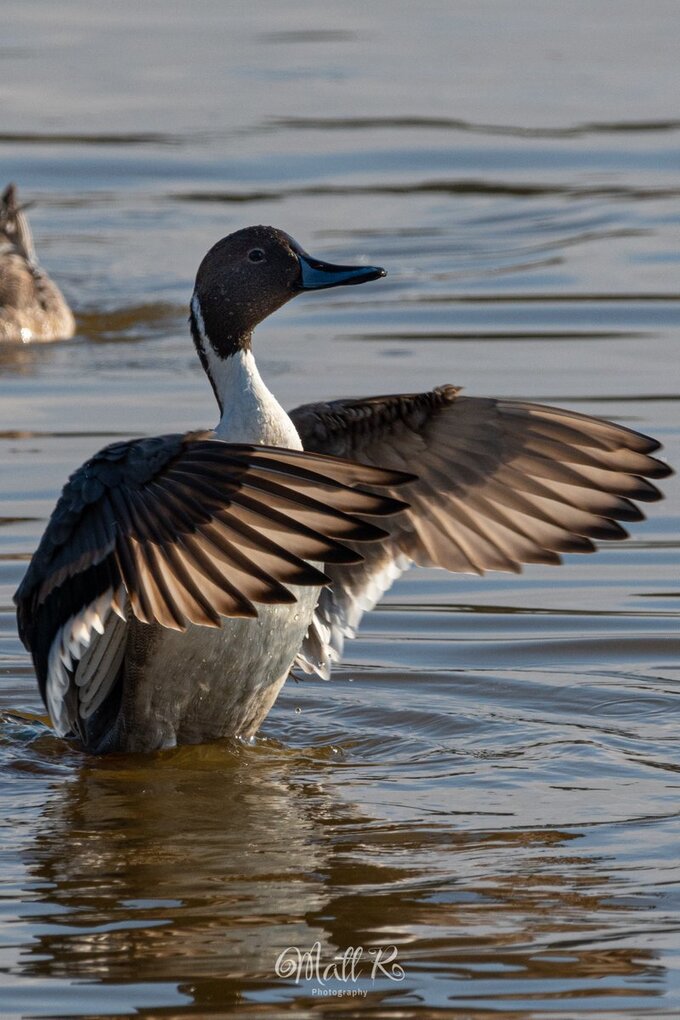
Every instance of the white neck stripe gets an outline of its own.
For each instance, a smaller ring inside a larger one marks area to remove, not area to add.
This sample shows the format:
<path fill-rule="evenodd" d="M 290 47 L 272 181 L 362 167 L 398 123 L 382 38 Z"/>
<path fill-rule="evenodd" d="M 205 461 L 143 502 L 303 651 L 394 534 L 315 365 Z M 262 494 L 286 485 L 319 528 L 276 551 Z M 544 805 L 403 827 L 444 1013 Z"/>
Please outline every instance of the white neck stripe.
<path fill-rule="evenodd" d="M 219 356 L 206 333 L 199 298 L 194 294 L 191 301 L 191 308 L 204 365 L 209 376 L 222 410 L 221 419 L 215 431 L 217 437 L 228 442 L 266 444 L 302 450 L 302 443 L 292 421 L 262 380 L 258 370 L 251 350 L 239 350 L 223 359 Z"/>

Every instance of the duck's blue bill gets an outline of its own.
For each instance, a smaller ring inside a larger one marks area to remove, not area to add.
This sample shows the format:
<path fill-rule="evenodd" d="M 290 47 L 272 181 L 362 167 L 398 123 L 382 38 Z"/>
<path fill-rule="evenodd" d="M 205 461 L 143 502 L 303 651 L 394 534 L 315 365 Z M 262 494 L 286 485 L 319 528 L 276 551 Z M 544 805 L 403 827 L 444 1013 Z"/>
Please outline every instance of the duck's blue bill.
<path fill-rule="evenodd" d="M 386 272 L 383 268 L 367 266 L 342 266 L 330 264 L 313 258 L 305 253 L 297 252 L 301 268 L 301 281 L 300 286 L 302 290 L 311 290 L 327 288 L 344 285 L 354 285 L 378 279 L 387 276 Z"/>

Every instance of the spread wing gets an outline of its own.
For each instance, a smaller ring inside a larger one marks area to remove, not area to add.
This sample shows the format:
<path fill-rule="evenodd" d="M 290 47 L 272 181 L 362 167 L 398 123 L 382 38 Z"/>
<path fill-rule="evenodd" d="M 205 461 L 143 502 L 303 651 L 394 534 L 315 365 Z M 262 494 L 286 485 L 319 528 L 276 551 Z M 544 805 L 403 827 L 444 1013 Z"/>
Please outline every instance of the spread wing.
<path fill-rule="evenodd" d="M 218 627 L 223 616 L 257 617 L 257 604 L 288 603 L 296 601 L 287 585 L 325 585 L 329 578 L 307 560 L 339 565 L 359 561 L 358 544 L 385 538 L 385 532 L 366 518 L 400 512 L 405 505 L 379 490 L 411 477 L 386 469 L 377 470 L 333 458 L 282 449 L 233 445 L 208 438 L 206 433 L 168 436 L 112 444 L 71 475 L 15 598 L 20 636 L 33 656 L 41 692 L 57 731 L 63 734 L 97 710 L 115 684 L 123 660 L 128 617 L 182 631 L 189 623 Z"/>
<path fill-rule="evenodd" d="M 298 660 L 303 669 L 328 676 L 330 662 L 340 659 L 344 637 L 353 637 L 363 612 L 371 609 L 397 576 L 412 563 L 480 574 L 489 569 L 519 572 L 523 563 L 561 563 L 560 552 L 593 552 L 593 539 L 617 540 L 628 536 L 618 521 L 638 521 L 645 517 L 633 502 L 659 500 L 660 492 L 647 479 L 670 475 L 668 466 L 649 455 L 660 447 L 656 441 L 621 426 L 570 411 L 518 401 L 463 397 L 455 386 L 443 386 L 430 392 L 305 405 L 290 413 L 306 450 L 349 457 L 362 463 L 417 473 L 418 478 L 398 491 L 411 508 L 388 522 L 389 539 L 371 548 L 360 563 L 327 566 L 333 585 L 322 592 L 315 619 Z"/>

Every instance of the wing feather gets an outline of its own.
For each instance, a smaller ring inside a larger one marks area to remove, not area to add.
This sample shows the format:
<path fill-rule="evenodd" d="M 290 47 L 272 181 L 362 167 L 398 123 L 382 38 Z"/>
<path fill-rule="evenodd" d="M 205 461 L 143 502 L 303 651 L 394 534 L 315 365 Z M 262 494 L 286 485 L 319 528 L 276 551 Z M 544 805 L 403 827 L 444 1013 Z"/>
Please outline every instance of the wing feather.
<path fill-rule="evenodd" d="M 296 601 L 287 584 L 323 586 L 329 578 L 309 561 L 358 562 L 362 555 L 353 547 L 381 540 L 387 533 L 373 521 L 403 511 L 406 505 L 384 489 L 412 480 L 413 476 L 316 454 L 222 443 L 198 433 L 111 444 L 70 477 L 15 598 L 20 634 L 33 656 L 41 691 L 58 732 L 81 731 L 83 722 L 101 711 L 120 680 L 129 614 L 144 622 L 182 631 L 189 623 L 218 628 L 224 616 L 256 617 L 258 604 L 286 604 Z"/>
<path fill-rule="evenodd" d="M 325 569 L 333 584 L 321 593 L 317 614 L 299 658 L 301 667 L 327 676 L 330 662 L 339 659 L 344 638 L 353 635 L 364 610 L 371 608 L 400 572 L 412 563 L 444 567 L 449 570 L 482 573 L 488 569 L 518 571 L 523 563 L 561 563 L 560 553 L 594 551 L 594 540 L 622 540 L 628 533 L 617 521 L 634 522 L 645 518 L 634 501 L 653 502 L 662 496 L 649 479 L 661 479 L 672 473 L 666 464 L 650 455 L 659 449 L 658 441 L 616 424 L 567 410 L 525 402 L 462 397 L 458 388 L 446 385 L 430 392 L 305 405 L 290 413 L 306 450 L 352 458 L 365 464 L 418 473 L 418 478 L 398 491 L 411 507 L 404 513 L 382 522 L 390 534 L 382 544 L 370 548 L 358 564 L 328 564 Z"/>

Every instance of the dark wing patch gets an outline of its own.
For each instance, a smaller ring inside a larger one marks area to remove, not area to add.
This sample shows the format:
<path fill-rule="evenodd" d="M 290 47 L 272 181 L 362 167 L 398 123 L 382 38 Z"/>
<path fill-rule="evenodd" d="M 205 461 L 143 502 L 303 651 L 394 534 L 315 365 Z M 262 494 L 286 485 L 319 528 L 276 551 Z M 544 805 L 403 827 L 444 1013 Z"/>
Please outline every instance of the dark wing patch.
<path fill-rule="evenodd" d="M 327 675 L 330 660 L 339 658 L 344 637 L 353 635 L 363 612 L 371 608 L 402 570 L 411 563 L 480 574 L 489 569 L 520 571 L 522 563 L 559 563 L 564 552 L 593 552 L 595 540 L 618 540 L 628 536 L 619 522 L 643 520 L 644 516 L 634 501 L 655 501 L 662 495 L 648 479 L 661 479 L 672 473 L 667 465 L 651 456 L 660 446 L 655 440 L 613 423 L 557 408 L 523 402 L 463 397 L 454 386 L 443 386 L 430 392 L 305 405 L 290 413 L 306 450 L 328 453 L 391 469 L 416 472 L 419 478 L 398 491 L 411 507 L 386 523 L 389 539 L 371 548 L 360 563 L 326 567 L 333 586 L 322 592 L 316 617 L 301 656 L 302 667 Z"/>

